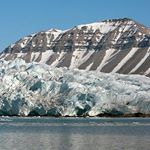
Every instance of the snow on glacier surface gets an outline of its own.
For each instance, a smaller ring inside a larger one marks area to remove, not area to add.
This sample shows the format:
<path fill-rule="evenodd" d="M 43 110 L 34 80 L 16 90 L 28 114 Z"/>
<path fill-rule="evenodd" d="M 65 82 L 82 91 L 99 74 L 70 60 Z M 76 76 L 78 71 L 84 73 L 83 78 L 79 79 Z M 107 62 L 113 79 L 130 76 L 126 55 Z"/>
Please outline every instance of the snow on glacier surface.
<path fill-rule="evenodd" d="M 94 116 L 106 113 L 111 114 L 132 114 L 137 113 L 150 114 L 150 78 L 140 75 L 124 75 L 112 73 L 108 74 L 96 71 L 70 70 L 66 68 L 57 68 L 51 67 L 45 64 L 31 63 L 26 63 L 20 59 L 15 59 L 17 60 L 7 62 L 0 59 L 0 115 L 18 115 L 22 116 L 33 115 L 48 115 L 59 116 L 57 115 L 66 116 L 84 116 L 82 115 Z"/>

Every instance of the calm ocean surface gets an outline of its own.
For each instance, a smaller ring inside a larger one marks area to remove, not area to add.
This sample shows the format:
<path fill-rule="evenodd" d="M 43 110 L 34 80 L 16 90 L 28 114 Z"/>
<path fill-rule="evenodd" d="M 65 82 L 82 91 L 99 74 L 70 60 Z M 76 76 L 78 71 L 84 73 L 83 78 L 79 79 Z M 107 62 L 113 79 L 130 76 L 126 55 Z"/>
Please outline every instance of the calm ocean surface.
<path fill-rule="evenodd" d="M 11 118 L 7 117 L 0 117 L 0 150 L 150 150 L 150 119 L 148 118 L 88 118 L 38 118 L 19 118 L 15 117 Z"/>

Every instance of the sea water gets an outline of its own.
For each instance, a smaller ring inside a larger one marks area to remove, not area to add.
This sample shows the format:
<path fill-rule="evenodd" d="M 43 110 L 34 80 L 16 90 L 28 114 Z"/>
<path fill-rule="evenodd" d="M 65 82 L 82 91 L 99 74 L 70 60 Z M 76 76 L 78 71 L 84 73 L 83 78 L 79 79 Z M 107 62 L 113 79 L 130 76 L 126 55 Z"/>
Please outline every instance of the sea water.
<path fill-rule="evenodd" d="M 150 118 L 49 118 L 41 117 L 29 118 L 7 117 L 0 117 L 0 150 L 150 150 Z"/>

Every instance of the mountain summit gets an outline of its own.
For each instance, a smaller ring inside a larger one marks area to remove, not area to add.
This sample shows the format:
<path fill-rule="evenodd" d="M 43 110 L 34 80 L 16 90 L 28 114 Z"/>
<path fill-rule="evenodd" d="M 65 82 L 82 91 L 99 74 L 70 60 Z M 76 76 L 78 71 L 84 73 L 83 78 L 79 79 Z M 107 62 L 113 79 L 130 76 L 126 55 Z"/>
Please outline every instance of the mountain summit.
<path fill-rule="evenodd" d="M 63 31 L 55 29 L 51 29 L 47 31 L 38 32 L 38 33 L 27 36 L 21 39 L 15 43 L 7 47 L 0 55 L 0 59 L 11 60 L 17 58 L 22 58 L 27 62 L 31 62 L 33 61 L 47 64 L 52 66 L 59 67 L 66 67 L 70 69 L 79 68 L 77 69 L 91 70 L 95 70 L 103 72 L 116 72 L 126 74 L 143 74 L 150 77 L 150 29 L 142 25 L 131 19 L 127 18 L 122 19 L 112 19 L 93 23 L 89 24 L 79 25 L 67 30 Z"/>

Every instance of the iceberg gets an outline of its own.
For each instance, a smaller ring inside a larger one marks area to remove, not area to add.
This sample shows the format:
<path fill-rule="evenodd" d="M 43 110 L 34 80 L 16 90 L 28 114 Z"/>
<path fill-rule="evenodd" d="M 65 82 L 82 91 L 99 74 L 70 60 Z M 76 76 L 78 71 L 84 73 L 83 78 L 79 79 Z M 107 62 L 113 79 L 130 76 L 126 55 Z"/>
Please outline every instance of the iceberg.
<path fill-rule="evenodd" d="M 0 60 L 0 115 L 17 116 L 100 116 L 104 115 L 117 116 L 124 116 L 138 114 L 150 115 L 150 78 L 143 75 L 125 75 L 114 73 L 104 73 L 96 71 L 90 71 L 74 69 L 75 70 L 70 70 L 66 68 L 59 68 L 51 67 L 47 65 L 34 62 L 30 63 L 25 63 L 25 61 L 19 58 L 11 61 Z"/>

